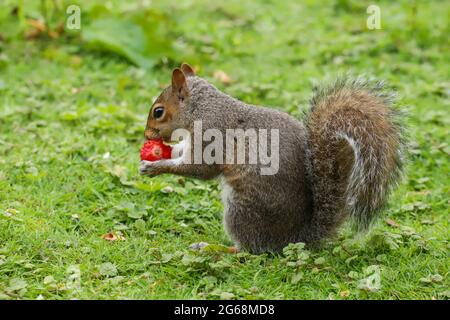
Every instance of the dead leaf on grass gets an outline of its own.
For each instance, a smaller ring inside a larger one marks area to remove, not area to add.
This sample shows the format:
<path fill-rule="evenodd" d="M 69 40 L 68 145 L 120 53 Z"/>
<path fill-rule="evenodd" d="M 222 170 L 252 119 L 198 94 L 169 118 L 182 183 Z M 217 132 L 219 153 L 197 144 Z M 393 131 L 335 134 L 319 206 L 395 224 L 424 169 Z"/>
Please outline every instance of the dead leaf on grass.
<path fill-rule="evenodd" d="M 232 82 L 232 81 L 229 75 L 225 73 L 225 72 L 221 70 L 218 70 L 214 72 L 213 77 L 218 80 L 222 82 L 223 84 L 228 85 Z"/>
<path fill-rule="evenodd" d="M 391 219 L 387 218 L 386 220 L 385 218 L 385 222 L 390 226 L 397 228 L 400 226 L 397 222 Z"/>
<path fill-rule="evenodd" d="M 124 236 L 120 234 L 116 235 L 114 233 L 110 232 L 108 233 L 103 235 L 102 238 L 105 240 L 110 241 L 112 241 L 110 242 L 119 240 L 124 241 L 125 239 L 125 237 Z"/>

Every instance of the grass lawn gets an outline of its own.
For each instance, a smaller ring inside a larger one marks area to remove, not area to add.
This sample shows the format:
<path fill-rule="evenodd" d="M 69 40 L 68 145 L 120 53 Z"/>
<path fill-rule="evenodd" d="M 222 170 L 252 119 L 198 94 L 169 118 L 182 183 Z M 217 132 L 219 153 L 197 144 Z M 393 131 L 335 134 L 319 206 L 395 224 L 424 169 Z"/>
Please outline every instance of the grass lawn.
<path fill-rule="evenodd" d="M 259 2 L 229 1 L 216 2 L 171 0 L 129 3 L 125 1 L 75 1 L 81 7 L 81 30 L 69 30 L 62 34 L 34 33 L 29 19 L 47 18 L 53 30 L 66 18 L 67 1 L 62 1 L 62 11 L 41 8 L 39 1 L 26 1 L 21 11 L 14 10 L 15 1 L 7 0 L 0 5 L 0 190 L 0 299 L 216 299 L 448 299 L 450 295 L 449 165 L 450 91 L 449 1 L 376 1 L 381 9 L 381 30 L 368 30 L 366 26 L 368 1 L 263 1 Z M 384 79 L 398 92 L 398 101 L 409 113 L 410 152 L 404 181 L 396 191 L 378 223 L 366 234 L 356 235 L 345 225 L 338 238 L 330 240 L 321 250 L 307 251 L 300 244 L 289 247 L 284 255 L 200 253 L 189 250 L 189 244 L 202 241 L 218 244 L 232 244 L 223 229 L 219 186 L 216 181 L 204 182 L 167 175 L 151 178 L 138 176 L 139 154 L 147 114 L 152 101 L 169 82 L 171 69 L 185 60 L 198 68 L 198 73 L 231 95 L 250 103 L 273 106 L 300 118 L 302 111 L 307 108 L 313 86 L 348 72 Z M 129 25 L 145 25 L 142 41 Z M 109 39 L 100 42 L 103 30 Z M 94 26 L 102 18 L 106 26 Z"/>

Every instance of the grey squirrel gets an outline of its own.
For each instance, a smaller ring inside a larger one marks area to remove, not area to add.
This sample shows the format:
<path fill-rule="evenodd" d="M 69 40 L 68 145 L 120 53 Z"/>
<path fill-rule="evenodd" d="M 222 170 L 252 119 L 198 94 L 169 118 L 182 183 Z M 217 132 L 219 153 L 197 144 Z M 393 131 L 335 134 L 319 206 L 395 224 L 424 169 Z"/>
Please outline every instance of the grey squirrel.
<path fill-rule="evenodd" d="M 310 109 L 305 115 L 304 124 L 286 113 L 273 109 L 246 104 L 222 92 L 205 80 L 197 76 L 189 65 L 184 64 L 172 72 L 172 82 L 155 101 L 149 113 L 145 131 L 146 139 L 161 138 L 165 141 L 171 141 L 171 135 L 179 127 L 193 133 L 195 121 L 201 120 L 204 130 L 211 128 L 224 132 L 229 128 L 277 129 L 279 133 L 279 171 L 272 175 L 260 175 L 261 164 L 229 164 L 185 163 L 178 158 L 155 161 L 141 161 L 140 174 L 152 176 L 167 173 L 201 179 L 221 178 L 223 190 L 224 220 L 225 228 L 238 249 L 256 253 L 281 251 L 288 243 L 304 242 L 310 245 L 315 245 L 335 234 L 337 229 L 346 218 L 350 217 L 359 229 L 366 229 L 386 202 L 388 195 L 401 177 L 404 143 L 399 112 L 392 106 L 390 95 L 384 91 L 382 83 L 357 79 L 342 78 L 329 87 L 315 90 Z M 193 152 L 194 147 L 190 144 L 187 152 Z"/>

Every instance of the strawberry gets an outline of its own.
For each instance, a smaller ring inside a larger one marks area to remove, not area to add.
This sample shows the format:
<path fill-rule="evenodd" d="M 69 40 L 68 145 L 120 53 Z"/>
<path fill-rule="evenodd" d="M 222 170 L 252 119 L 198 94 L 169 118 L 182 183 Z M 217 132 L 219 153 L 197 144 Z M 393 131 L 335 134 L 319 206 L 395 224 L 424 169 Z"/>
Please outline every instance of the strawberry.
<path fill-rule="evenodd" d="M 141 160 L 154 161 L 160 160 L 163 159 L 170 159 L 171 155 L 172 147 L 164 144 L 162 140 L 163 139 L 154 139 L 152 140 L 148 140 L 142 147 L 140 152 Z"/>

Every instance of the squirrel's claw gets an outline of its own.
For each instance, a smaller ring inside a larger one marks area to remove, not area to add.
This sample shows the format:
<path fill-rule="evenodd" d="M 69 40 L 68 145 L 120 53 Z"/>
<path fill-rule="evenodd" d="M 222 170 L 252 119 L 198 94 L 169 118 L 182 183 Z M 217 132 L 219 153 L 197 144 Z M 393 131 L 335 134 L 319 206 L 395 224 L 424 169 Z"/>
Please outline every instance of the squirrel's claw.
<path fill-rule="evenodd" d="M 142 175 L 154 175 L 158 174 L 157 171 L 157 166 L 154 164 L 158 161 L 150 161 L 142 160 L 140 165 L 139 172 Z"/>

